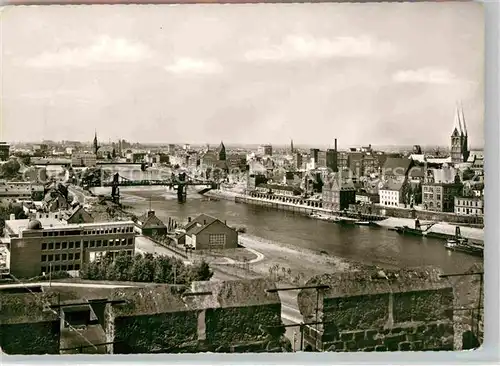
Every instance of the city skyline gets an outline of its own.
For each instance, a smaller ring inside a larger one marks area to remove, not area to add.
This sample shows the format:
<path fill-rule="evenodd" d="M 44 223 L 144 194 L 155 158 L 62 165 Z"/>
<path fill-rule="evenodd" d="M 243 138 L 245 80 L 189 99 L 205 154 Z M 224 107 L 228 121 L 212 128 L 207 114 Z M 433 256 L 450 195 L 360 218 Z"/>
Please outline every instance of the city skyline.
<path fill-rule="evenodd" d="M 483 146 L 483 67 L 484 55 L 482 6 L 473 3 L 407 4 L 309 4 L 230 6 L 133 6 L 4 8 L 1 22 L 3 31 L 2 140 L 12 141 L 57 140 L 90 140 L 96 128 L 102 141 L 122 139 L 141 142 L 178 141 L 200 145 L 221 140 L 229 144 L 273 144 L 286 146 L 292 137 L 297 145 L 330 145 L 335 137 L 341 146 L 378 145 L 449 145 L 457 100 L 463 102 L 471 146 Z M 40 34 L 34 43 L 32 34 Z"/>

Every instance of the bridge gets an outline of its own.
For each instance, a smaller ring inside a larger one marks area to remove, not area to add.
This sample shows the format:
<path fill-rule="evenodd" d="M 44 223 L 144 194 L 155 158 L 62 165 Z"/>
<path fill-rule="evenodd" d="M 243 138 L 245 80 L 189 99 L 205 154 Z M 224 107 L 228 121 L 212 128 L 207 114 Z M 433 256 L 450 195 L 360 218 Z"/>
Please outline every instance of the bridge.
<path fill-rule="evenodd" d="M 177 194 L 179 202 L 185 202 L 187 195 L 187 186 L 210 186 L 210 188 L 206 188 L 202 191 L 217 188 L 217 183 L 213 181 L 200 179 L 191 177 L 184 173 L 180 173 L 178 174 L 172 173 L 170 178 L 164 179 L 137 180 L 129 179 L 118 174 L 120 173 L 115 173 L 111 181 L 101 182 L 100 175 L 100 170 L 96 169 L 93 173 L 82 179 L 82 186 L 87 189 L 94 187 L 111 187 L 112 191 L 111 196 L 114 202 L 119 203 L 120 192 L 119 187 L 142 186 L 165 186 L 177 189 Z"/>

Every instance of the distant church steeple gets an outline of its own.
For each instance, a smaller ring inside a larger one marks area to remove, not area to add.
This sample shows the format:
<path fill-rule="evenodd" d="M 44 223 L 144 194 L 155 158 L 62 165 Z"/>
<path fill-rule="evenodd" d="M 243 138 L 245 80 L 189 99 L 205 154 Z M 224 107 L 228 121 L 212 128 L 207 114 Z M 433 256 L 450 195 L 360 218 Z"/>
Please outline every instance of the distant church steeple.
<path fill-rule="evenodd" d="M 94 153 L 96 156 L 100 147 L 98 144 L 97 136 L 97 132 L 95 130 L 95 136 L 93 141 L 93 145 Z"/>
<path fill-rule="evenodd" d="M 451 159 L 452 163 L 460 163 L 465 162 L 469 159 L 468 137 L 465 119 L 462 105 L 457 103 L 455 118 L 455 124 L 454 129 L 451 136 Z"/>
<path fill-rule="evenodd" d="M 226 149 L 223 142 L 221 140 L 221 142 L 218 149 L 219 161 L 225 161 L 226 159 Z"/>

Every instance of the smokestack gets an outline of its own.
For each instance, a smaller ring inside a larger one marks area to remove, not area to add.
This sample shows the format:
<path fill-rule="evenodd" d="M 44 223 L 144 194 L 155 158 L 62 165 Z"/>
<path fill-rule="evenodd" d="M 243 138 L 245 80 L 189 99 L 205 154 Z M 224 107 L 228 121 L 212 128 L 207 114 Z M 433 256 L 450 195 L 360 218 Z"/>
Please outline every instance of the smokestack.
<path fill-rule="evenodd" d="M 337 151 L 337 138 L 335 138 L 334 141 L 334 149 L 336 153 Z"/>

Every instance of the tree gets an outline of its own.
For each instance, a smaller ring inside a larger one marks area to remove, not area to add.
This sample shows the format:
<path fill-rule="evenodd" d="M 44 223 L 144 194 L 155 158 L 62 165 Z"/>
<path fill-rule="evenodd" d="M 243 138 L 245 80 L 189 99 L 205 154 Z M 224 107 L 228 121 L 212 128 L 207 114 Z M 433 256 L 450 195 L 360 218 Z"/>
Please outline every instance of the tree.
<path fill-rule="evenodd" d="M 20 169 L 20 165 L 18 161 L 16 159 L 12 159 L 1 165 L 0 170 L 0 174 L 3 178 L 7 179 L 11 179 L 17 176 Z"/>
<path fill-rule="evenodd" d="M 463 171 L 462 176 L 462 181 L 464 181 L 473 180 L 476 174 L 475 173 L 469 166 L 467 169 Z"/>
<path fill-rule="evenodd" d="M 214 273 L 213 272 L 210 268 L 208 263 L 206 261 L 202 260 L 198 265 L 193 266 L 192 271 L 193 274 L 191 278 L 194 281 L 207 281 L 211 279 Z"/>

